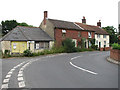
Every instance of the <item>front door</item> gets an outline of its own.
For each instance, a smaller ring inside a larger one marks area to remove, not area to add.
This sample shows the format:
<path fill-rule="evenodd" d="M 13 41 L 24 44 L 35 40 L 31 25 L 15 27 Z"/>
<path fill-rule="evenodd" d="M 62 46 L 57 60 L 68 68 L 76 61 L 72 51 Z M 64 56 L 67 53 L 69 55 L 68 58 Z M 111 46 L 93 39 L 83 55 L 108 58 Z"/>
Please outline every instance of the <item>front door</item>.
<path fill-rule="evenodd" d="M 101 47 L 101 42 L 99 42 L 99 50 Z"/>

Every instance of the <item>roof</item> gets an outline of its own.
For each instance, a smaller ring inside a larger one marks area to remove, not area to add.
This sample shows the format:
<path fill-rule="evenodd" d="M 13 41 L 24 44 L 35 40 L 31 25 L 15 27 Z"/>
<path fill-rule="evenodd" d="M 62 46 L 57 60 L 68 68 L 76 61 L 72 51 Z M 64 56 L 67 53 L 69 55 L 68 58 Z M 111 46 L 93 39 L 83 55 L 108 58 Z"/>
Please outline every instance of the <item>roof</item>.
<path fill-rule="evenodd" d="M 103 34 L 107 35 L 108 33 L 103 29 L 101 27 L 90 25 L 85 24 L 81 23 L 75 23 L 85 30 L 92 31 L 90 30 L 95 31 L 96 34 L 102 34 L 105 35 Z"/>
<path fill-rule="evenodd" d="M 37 27 L 30 27 L 18 26 L 12 30 L 2 38 L 2 40 L 13 41 L 49 41 L 53 40 L 48 34 L 41 29 Z"/>
<path fill-rule="evenodd" d="M 61 20 L 49 19 L 48 19 L 54 26 L 56 28 L 64 29 L 68 29 L 72 30 L 70 29 L 77 30 L 82 30 L 82 29 L 78 27 L 78 26 L 74 24 L 74 22 L 65 21 Z"/>

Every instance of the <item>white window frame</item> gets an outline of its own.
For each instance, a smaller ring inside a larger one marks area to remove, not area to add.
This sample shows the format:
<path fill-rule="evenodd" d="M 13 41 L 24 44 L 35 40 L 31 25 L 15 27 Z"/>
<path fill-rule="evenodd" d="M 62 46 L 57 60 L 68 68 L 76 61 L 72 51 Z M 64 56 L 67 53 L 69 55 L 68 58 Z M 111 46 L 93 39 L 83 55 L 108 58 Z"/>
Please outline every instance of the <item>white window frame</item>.
<path fill-rule="evenodd" d="M 91 38 L 92 38 L 92 32 L 88 32 L 88 37 Z"/>

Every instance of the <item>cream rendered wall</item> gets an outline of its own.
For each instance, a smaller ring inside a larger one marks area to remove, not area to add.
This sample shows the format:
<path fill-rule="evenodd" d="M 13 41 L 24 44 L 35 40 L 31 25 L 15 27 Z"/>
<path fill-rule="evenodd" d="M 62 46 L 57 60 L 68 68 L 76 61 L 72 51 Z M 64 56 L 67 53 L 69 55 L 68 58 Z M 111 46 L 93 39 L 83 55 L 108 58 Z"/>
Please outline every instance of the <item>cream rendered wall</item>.
<path fill-rule="evenodd" d="M 102 36 L 101 34 L 99 39 L 97 36 L 99 34 L 95 34 L 95 45 L 98 45 L 99 48 L 99 43 L 100 41 L 101 43 L 101 48 L 104 48 L 104 41 L 106 41 L 106 47 L 109 47 L 109 35 L 106 35 L 106 38 L 103 38 L 103 34 Z M 98 42 L 98 43 L 96 42 L 97 40 Z"/>
<path fill-rule="evenodd" d="M 1 47 L 3 54 L 5 50 L 10 50 L 11 52 L 11 47 L 10 43 L 12 42 L 9 41 L 1 41 Z"/>
<path fill-rule="evenodd" d="M 50 41 L 49 44 L 49 49 L 51 49 L 54 45 L 54 41 Z"/>

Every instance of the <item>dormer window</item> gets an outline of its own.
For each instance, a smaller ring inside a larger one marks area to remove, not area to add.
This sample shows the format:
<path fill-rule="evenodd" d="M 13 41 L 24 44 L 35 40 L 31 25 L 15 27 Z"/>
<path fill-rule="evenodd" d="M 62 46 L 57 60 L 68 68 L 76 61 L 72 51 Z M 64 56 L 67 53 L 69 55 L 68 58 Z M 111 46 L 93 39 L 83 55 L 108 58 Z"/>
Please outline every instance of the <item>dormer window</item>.
<path fill-rule="evenodd" d="M 88 38 L 92 38 L 92 33 L 90 32 L 88 32 Z"/>

